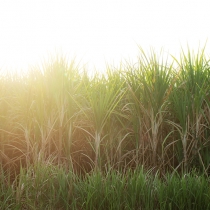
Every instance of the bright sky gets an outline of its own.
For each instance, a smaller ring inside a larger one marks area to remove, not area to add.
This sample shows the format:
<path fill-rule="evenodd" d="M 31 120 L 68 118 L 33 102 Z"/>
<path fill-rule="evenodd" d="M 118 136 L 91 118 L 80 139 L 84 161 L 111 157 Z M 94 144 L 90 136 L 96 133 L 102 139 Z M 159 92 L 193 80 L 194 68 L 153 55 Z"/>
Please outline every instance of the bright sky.
<path fill-rule="evenodd" d="M 87 64 L 89 69 L 95 67 L 101 71 L 105 66 L 105 62 L 118 65 L 121 59 L 131 60 L 135 60 L 138 54 L 138 49 L 137 44 L 141 46 L 146 50 L 153 46 L 158 52 L 163 47 L 166 52 L 168 51 L 173 54 L 180 52 L 180 46 L 186 47 L 188 42 L 190 48 L 197 49 L 200 41 L 201 48 L 210 36 L 210 4 L 209 0 L 0 0 L 0 68 L 17 69 L 27 69 L 29 65 L 34 65 L 56 51 L 61 52 L 71 58 L 75 57 L 83 63 Z M 208 40 L 206 53 L 209 53 L 209 42 Z"/>

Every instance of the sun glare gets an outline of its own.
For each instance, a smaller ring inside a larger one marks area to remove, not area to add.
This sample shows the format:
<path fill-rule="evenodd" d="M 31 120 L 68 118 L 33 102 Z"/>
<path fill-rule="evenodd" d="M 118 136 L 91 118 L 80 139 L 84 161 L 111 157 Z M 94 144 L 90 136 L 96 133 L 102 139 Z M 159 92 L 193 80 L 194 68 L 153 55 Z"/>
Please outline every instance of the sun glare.
<path fill-rule="evenodd" d="M 206 22 L 210 19 L 210 14 L 208 10 L 208 1 L 201 0 L 197 1 L 180 0 L 174 1 L 162 0 L 158 1 L 152 0 L 123 0 L 119 1 L 115 0 L 80 0 L 76 1 L 70 0 L 19 0 L 17 1 L 9 0 L 1 2 L 0 13 L 0 68 L 10 70 L 22 70 L 26 71 L 30 65 L 35 65 L 45 57 L 57 51 L 64 53 L 70 58 L 75 57 L 90 69 L 94 68 L 102 71 L 107 63 L 111 65 L 118 65 L 120 61 L 125 59 L 130 60 L 135 60 L 138 53 L 138 45 L 142 47 L 146 50 L 152 47 L 159 51 L 162 46 L 166 52 L 174 54 L 180 51 L 180 47 L 189 45 L 190 48 L 197 49 L 199 44 L 203 46 L 207 40 L 210 34 L 210 28 L 206 26 Z"/>

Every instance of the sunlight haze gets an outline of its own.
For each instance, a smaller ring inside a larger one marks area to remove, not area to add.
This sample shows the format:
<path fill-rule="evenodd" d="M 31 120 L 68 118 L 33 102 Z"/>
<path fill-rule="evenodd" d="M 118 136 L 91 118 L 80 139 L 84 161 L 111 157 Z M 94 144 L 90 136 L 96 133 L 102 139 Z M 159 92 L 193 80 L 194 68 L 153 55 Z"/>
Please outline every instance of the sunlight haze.
<path fill-rule="evenodd" d="M 210 34 L 209 19 L 210 21 L 209 5 L 209 1 L 181 0 L 128 0 L 130 1 L 122 0 L 118 1 L 114 0 L 40 0 L 0 0 L 0 68 L 3 69 L 27 70 L 29 65 L 36 65 L 49 55 L 57 52 L 61 52 L 72 59 L 76 56 L 77 60 L 86 65 L 89 70 L 95 68 L 102 71 L 105 67 L 106 62 L 111 65 L 118 65 L 122 59 L 135 61 L 138 54 L 138 45 L 147 51 L 151 46 L 158 51 L 163 47 L 166 53 L 175 54 L 179 52 L 181 46 L 186 47 L 188 43 L 190 48 L 197 49 L 200 44 L 202 48 L 207 40 L 206 54 L 209 54 L 209 41 L 207 41 Z"/>

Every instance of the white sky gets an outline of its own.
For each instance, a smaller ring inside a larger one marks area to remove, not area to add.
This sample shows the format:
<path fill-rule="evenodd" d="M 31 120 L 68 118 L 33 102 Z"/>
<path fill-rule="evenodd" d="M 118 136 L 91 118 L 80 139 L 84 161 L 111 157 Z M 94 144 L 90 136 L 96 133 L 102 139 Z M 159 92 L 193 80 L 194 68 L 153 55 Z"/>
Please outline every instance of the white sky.
<path fill-rule="evenodd" d="M 29 65 L 35 65 L 47 56 L 57 51 L 62 52 L 72 59 L 75 55 L 82 63 L 87 63 L 90 69 L 95 67 L 101 71 L 105 66 L 105 61 L 111 64 L 118 65 L 121 59 L 131 60 L 135 60 L 138 53 L 138 49 L 137 44 L 141 46 L 146 50 L 153 46 L 158 51 L 163 47 L 166 52 L 168 51 L 173 54 L 180 52 L 180 46 L 186 47 L 188 42 L 190 48 L 197 49 L 200 41 L 201 48 L 210 36 L 210 4 L 209 0 L 110 0 L 6 0 L 0 0 L 0 68 L 17 69 L 27 69 Z M 208 55 L 209 49 L 209 42 L 208 40 L 206 52 Z"/>

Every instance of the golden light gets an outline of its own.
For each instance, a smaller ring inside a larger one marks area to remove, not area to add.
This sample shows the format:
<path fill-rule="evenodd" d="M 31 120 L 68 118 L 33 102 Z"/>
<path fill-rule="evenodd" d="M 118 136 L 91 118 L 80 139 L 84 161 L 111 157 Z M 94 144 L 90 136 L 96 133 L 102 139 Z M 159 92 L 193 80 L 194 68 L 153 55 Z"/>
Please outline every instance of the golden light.
<path fill-rule="evenodd" d="M 1 2 L 0 13 L 0 69 L 16 70 L 21 69 L 26 71 L 30 65 L 35 65 L 45 57 L 57 51 L 67 54 L 70 58 L 75 56 L 91 69 L 94 67 L 99 70 L 104 70 L 106 62 L 117 66 L 121 60 L 126 59 L 135 60 L 138 53 L 138 45 L 142 46 L 146 50 L 153 47 L 159 51 L 162 46 L 166 52 L 175 53 L 180 52 L 180 46 L 186 46 L 187 42 L 191 48 L 198 48 L 199 43 L 203 46 L 210 34 L 210 28 L 206 26 L 210 16 L 208 9 L 208 1 L 175 1 L 161 0 L 157 1 L 153 0 L 123 0 L 119 1 L 115 0 L 91 0 L 87 1 L 83 0 L 41 0 L 10 0 Z"/>

